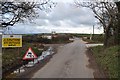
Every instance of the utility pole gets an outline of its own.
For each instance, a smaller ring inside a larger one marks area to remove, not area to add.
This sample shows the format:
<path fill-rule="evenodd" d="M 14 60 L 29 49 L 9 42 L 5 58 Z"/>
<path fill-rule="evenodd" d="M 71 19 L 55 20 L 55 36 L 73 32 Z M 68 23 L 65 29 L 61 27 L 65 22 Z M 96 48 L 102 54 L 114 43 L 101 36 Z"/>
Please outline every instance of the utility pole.
<path fill-rule="evenodd" d="M 92 40 L 94 35 L 94 24 L 92 30 L 93 32 L 90 33 L 90 40 Z"/>
<path fill-rule="evenodd" d="M 91 37 L 90 40 L 93 40 L 94 34 L 94 24 L 93 26 L 93 33 L 91 33 Z"/>
<path fill-rule="evenodd" d="M 93 26 L 93 36 L 94 34 L 94 24 Z"/>

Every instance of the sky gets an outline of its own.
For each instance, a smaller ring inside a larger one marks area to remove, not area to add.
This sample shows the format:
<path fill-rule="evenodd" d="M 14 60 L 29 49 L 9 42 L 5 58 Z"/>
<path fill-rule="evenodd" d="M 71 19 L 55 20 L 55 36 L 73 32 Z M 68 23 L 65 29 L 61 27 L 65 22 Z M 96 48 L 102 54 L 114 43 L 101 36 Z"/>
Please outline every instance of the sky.
<path fill-rule="evenodd" d="M 79 8 L 74 5 L 73 0 L 52 0 L 56 2 L 57 2 L 56 8 L 55 6 L 50 12 L 40 11 L 38 11 L 39 15 L 40 16 L 36 18 L 31 22 L 19 23 L 15 24 L 12 28 L 11 26 L 9 33 L 11 32 L 15 34 L 25 34 L 30 33 L 28 34 L 33 33 L 31 34 L 36 33 L 51 33 L 52 31 L 56 31 L 56 33 L 88 33 L 88 34 L 92 33 L 93 25 L 95 25 L 95 32 L 96 34 L 100 34 L 103 33 L 103 29 L 102 28 L 98 29 L 99 27 L 100 26 L 95 23 L 97 23 L 97 19 L 94 16 L 94 14 L 90 9 L 81 7 Z"/>

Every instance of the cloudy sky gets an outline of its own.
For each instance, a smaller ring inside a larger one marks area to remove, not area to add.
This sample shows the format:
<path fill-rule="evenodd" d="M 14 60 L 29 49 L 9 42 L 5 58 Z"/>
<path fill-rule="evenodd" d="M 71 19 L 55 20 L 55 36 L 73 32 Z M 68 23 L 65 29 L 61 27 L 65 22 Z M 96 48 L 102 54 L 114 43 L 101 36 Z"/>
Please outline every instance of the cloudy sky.
<path fill-rule="evenodd" d="M 51 12 L 49 12 L 39 11 L 39 17 L 33 20 L 33 22 L 29 23 L 23 23 L 15 24 L 14 27 L 11 28 L 11 32 L 15 33 L 16 34 L 34 33 L 50 33 L 52 31 L 56 31 L 58 33 L 92 33 L 92 29 L 94 24 L 95 26 L 95 33 L 103 33 L 103 30 L 102 29 L 98 29 L 99 25 L 96 24 L 97 20 L 94 18 L 94 14 L 93 13 L 90 9 L 84 8 L 80 7 L 82 8 L 77 8 L 77 7 L 73 5 L 73 0 L 55 0 L 53 1 L 57 1 L 57 3 L 56 7 L 51 10 Z"/>

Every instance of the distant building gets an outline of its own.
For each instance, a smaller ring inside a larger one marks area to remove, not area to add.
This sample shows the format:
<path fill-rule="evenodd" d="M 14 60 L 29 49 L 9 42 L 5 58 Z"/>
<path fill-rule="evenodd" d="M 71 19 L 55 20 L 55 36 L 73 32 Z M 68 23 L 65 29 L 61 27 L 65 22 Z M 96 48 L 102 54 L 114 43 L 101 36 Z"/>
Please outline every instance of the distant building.
<path fill-rule="evenodd" d="M 42 38 L 52 39 L 52 36 L 50 35 L 44 34 L 46 35 L 42 35 Z"/>
<path fill-rule="evenodd" d="M 74 41 L 74 38 L 69 38 L 70 41 Z"/>

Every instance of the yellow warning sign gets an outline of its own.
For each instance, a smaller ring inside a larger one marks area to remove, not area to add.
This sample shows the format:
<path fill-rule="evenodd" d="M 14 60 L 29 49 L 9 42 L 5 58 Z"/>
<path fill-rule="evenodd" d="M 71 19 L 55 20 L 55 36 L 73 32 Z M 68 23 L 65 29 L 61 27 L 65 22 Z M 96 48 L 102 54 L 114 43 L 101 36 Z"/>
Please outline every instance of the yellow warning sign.
<path fill-rule="evenodd" d="M 2 47 L 22 47 L 22 36 L 18 35 L 13 36 L 15 35 L 13 35 L 11 38 L 9 35 L 4 35 L 2 38 Z"/>

